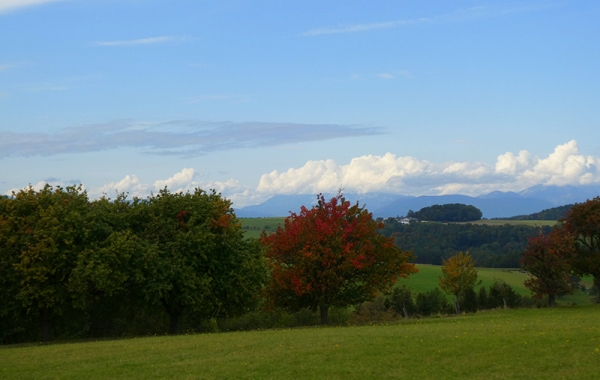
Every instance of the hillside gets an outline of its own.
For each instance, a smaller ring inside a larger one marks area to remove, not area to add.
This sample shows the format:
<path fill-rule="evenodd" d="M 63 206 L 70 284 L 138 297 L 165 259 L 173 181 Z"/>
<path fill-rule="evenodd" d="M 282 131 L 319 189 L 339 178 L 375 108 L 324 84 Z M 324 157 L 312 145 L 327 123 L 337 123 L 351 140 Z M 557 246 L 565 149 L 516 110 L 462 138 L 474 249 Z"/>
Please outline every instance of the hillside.
<path fill-rule="evenodd" d="M 557 221 L 563 218 L 568 211 L 575 205 L 573 204 L 565 205 L 543 210 L 542 211 L 527 215 L 518 215 L 506 219 L 515 220 L 553 220 Z"/>

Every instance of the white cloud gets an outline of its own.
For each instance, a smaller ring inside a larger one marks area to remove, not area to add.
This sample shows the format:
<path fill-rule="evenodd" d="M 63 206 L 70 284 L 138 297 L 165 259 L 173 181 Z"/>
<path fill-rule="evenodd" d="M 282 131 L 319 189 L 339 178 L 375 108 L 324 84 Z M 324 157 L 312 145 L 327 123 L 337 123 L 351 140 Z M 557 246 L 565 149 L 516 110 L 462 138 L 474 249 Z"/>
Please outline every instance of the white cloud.
<path fill-rule="evenodd" d="M 517 156 L 510 152 L 499 155 L 495 166 L 477 162 L 457 162 L 435 163 L 407 156 L 398 157 L 390 152 L 381 157 L 371 155 L 354 158 L 349 164 L 343 165 L 332 160 L 310 161 L 300 168 L 291 168 L 285 172 L 274 171 L 261 177 L 257 191 L 272 194 L 283 194 L 333 192 L 342 187 L 349 192 L 386 192 L 417 195 L 455 194 L 478 195 L 496 190 L 507 191 L 519 191 L 535 185 L 580 185 L 600 183 L 600 159 L 579 154 L 576 141 L 571 141 L 565 144 L 560 145 L 546 158 L 533 157 L 528 151 L 521 151 Z"/>
<path fill-rule="evenodd" d="M 144 182 L 135 174 L 127 175 L 120 180 L 88 190 L 91 198 L 97 198 L 104 194 L 110 197 L 123 192 L 143 198 L 166 187 L 172 192 L 185 192 L 200 188 L 206 191 L 213 189 L 232 201 L 237 208 L 259 203 L 276 194 L 315 194 L 321 192 L 335 192 L 341 188 L 350 193 L 383 192 L 410 195 L 429 195 L 460 194 L 476 196 L 494 191 L 520 191 L 535 185 L 577 185 L 600 184 L 600 158 L 580 154 L 575 140 L 558 146 L 547 157 L 539 158 L 524 150 L 516 154 L 509 152 L 499 155 L 495 165 L 478 162 L 452 162 L 436 163 L 407 156 L 398 156 L 390 152 L 382 156 L 370 155 L 356 157 L 346 164 L 340 164 L 333 160 L 308 161 L 305 165 L 282 172 L 275 171 L 262 175 L 256 189 L 241 183 L 237 180 L 215 181 L 202 180 L 203 175 L 192 168 L 184 168 L 168 178 Z M 39 190 L 48 182 L 54 186 L 65 186 L 80 182 L 75 180 L 65 182 L 55 178 L 48 178 L 33 186 Z"/>
<path fill-rule="evenodd" d="M 387 73 L 380 73 L 382 74 L 378 74 L 378 76 L 379 78 L 387 80 L 394 79 L 395 77 L 394 75 Z"/>
<path fill-rule="evenodd" d="M 303 33 L 302 36 L 311 37 L 333 34 L 354 33 L 385 29 L 393 29 L 413 25 L 428 23 L 443 23 L 463 21 L 505 16 L 509 14 L 537 11 L 550 7 L 546 5 L 536 6 L 538 5 L 511 6 L 493 6 L 479 6 L 461 9 L 456 11 L 431 17 L 424 17 L 412 19 L 346 25 L 342 25 L 334 27 L 324 27 L 311 29 Z"/>
<path fill-rule="evenodd" d="M 154 187 L 157 189 L 161 189 L 165 187 L 172 190 L 172 191 L 179 192 L 184 188 L 191 183 L 196 174 L 194 168 L 184 168 L 182 171 L 176 174 L 172 177 L 166 180 L 159 180 L 154 183 Z"/>
<path fill-rule="evenodd" d="M 158 44 L 170 42 L 188 42 L 192 40 L 192 39 L 188 37 L 168 36 L 161 36 L 157 37 L 153 37 L 138 39 L 127 40 L 105 41 L 98 41 L 91 43 L 95 46 L 104 46 L 108 47 L 115 46 L 126 46 L 145 45 Z"/>
<path fill-rule="evenodd" d="M 11 11 L 20 8 L 43 4 L 46 3 L 61 1 L 65 0 L 0 0 L 0 13 Z"/>

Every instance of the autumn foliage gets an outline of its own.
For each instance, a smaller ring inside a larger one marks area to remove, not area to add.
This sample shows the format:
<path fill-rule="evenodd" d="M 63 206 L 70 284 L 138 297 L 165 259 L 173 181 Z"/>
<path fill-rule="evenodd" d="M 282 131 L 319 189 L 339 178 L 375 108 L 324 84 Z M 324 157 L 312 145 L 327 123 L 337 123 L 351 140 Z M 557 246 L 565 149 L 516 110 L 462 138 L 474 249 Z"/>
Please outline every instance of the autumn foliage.
<path fill-rule="evenodd" d="M 594 285 L 600 289 L 600 196 L 582 203 L 574 205 L 569 211 L 563 221 L 563 226 L 561 229 L 567 234 L 573 237 L 575 245 L 576 254 L 573 263 L 573 271 L 579 275 L 591 275 L 594 279 Z M 600 303 L 600 292 L 598 292 L 598 300 Z"/>
<path fill-rule="evenodd" d="M 547 235 L 540 234 L 529 239 L 528 245 L 522 255 L 521 264 L 523 269 L 529 272 L 531 278 L 525 281 L 525 286 L 539 297 L 543 295 L 548 295 L 549 305 L 555 307 L 555 299 L 557 295 L 569 293 L 572 291 L 569 280 L 569 276 L 571 272 L 571 264 L 575 254 L 573 237 L 564 230 L 556 228 Z"/>
<path fill-rule="evenodd" d="M 298 310 L 303 308 L 320 309 L 322 323 L 327 323 L 328 309 L 332 306 L 345 306 L 358 303 L 373 298 L 378 292 L 388 290 L 396 281 L 399 276 L 405 277 L 418 271 L 410 262 L 413 253 L 402 251 L 396 247 L 392 238 L 379 235 L 376 231 L 383 226 L 372 219 L 372 215 L 365 208 L 347 201 L 340 194 L 328 201 L 321 195 L 317 196 L 318 204 L 310 209 L 303 206 L 298 214 L 292 213 L 276 231 L 268 236 L 264 231 L 261 240 L 266 249 L 266 255 L 272 270 L 271 282 L 267 290 L 269 298 L 274 304 L 292 310 Z"/>
<path fill-rule="evenodd" d="M 477 283 L 478 274 L 474 266 L 474 262 L 468 252 L 459 252 L 458 254 L 452 257 L 447 260 L 443 260 L 442 271 L 443 276 L 439 279 L 440 288 L 447 293 L 455 296 L 455 310 L 458 315 L 460 312 L 460 301 L 465 296 L 468 291 L 472 291 Z"/>

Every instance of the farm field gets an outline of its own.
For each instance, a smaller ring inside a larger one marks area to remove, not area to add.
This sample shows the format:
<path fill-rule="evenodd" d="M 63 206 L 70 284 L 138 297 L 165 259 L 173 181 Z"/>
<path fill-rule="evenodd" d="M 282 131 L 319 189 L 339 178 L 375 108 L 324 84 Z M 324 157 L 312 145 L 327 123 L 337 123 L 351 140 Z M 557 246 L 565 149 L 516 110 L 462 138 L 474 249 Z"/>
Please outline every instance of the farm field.
<path fill-rule="evenodd" d="M 307 328 L 144 338 L 94 342 L 8 347 L 0 347 L 0 377 L 7 379 L 85 378 L 90 379 L 118 378 L 125 379 L 165 378 L 190 379 L 305 379 L 387 378 L 452 379 L 597 379 L 600 366 L 600 329 L 596 323 L 600 318 L 600 306 L 578 306 L 549 309 L 524 309 L 491 311 L 455 317 L 402 321 L 391 324 L 349 327 Z"/>
<path fill-rule="evenodd" d="M 504 220 L 487 219 L 483 220 L 480 220 L 468 223 L 483 225 L 491 225 L 489 226 L 498 225 L 503 225 L 507 224 L 512 225 L 516 225 L 539 226 L 553 226 L 557 224 L 557 220 Z"/>

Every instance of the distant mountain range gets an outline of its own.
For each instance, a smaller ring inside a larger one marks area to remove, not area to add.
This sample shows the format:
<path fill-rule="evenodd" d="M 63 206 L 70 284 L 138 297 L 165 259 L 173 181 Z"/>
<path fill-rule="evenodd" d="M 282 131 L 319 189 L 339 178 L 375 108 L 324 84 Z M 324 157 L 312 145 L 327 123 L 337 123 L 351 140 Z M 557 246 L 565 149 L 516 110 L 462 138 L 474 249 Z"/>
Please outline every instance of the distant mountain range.
<path fill-rule="evenodd" d="M 460 195 L 423 196 L 409 196 L 385 193 L 372 193 L 358 194 L 348 193 L 344 194 L 345 198 L 353 203 L 357 201 L 373 213 L 374 217 L 386 217 L 403 216 L 410 210 L 417 211 L 424 207 L 439 204 L 461 203 L 475 206 L 481 210 L 484 218 L 502 218 L 535 213 L 545 209 L 572 203 L 579 203 L 600 195 L 600 186 L 544 186 L 538 185 L 519 192 L 502 192 L 498 191 L 475 197 Z M 316 195 L 310 194 L 302 194 L 300 195 L 277 195 L 260 204 L 241 208 L 235 210 L 238 217 L 264 217 L 289 216 L 290 211 L 298 212 L 302 205 L 310 207 L 316 203 Z M 334 194 L 325 194 L 330 198 Z"/>

